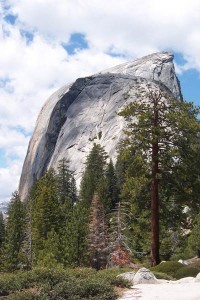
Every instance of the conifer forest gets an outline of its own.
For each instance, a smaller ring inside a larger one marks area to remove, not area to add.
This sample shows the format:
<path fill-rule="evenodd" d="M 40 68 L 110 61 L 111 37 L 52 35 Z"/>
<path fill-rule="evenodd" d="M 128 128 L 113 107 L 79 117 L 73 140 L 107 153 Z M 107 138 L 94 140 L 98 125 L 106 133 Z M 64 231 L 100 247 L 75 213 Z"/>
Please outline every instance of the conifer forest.
<path fill-rule="evenodd" d="M 132 268 L 135 264 L 146 264 L 153 267 L 159 264 L 161 260 L 176 260 L 200 255 L 200 142 L 200 124 L 198 119 L 199 109 L 191 103 L 179 102 L 171 98 L 158 89 L 154 91 L 141 92 L 139 101 L 128 104 L 119 114 L 124 117 L 127 123 L 124 133 L 124 137 L 118 146 L 116 161 L 112 161 L 102 146 L 95 142 L 86 160 L 84 174 L 83 172 L 80 186 L 77 190 L 74 173 L 67 158 L 60 160 L 57 170 L 50 169 L 34 183 L 30 191 L 28 199 L 22 202 L 17 191 L 12 194 L 6 217 L 1 212 L 0 219 L 0 272 L 16 272 L 24 270 L 42 275 L 42 268 L 56 270 L 60 274 L 69 269 L 85 268 L 91 272 L 102 272 L 106 269 Z M 82 299 L 77 296 L 53 296 L 44 292 L 39 298 L 35 296 L 7 299 Z M 112 293 L 107 291 L 105 286 L 105 298 L 82 298 L 87 299 L 115 299 Z"/>

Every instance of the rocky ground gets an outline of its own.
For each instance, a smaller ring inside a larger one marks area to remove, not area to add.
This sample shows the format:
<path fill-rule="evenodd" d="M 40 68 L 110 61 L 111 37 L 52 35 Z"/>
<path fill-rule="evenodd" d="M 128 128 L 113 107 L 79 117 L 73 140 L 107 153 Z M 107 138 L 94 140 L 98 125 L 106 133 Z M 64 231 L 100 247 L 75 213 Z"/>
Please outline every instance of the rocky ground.
<path fill-rule="evenodd" d="M 150 284 L 140 284 L 133 286 L 131 290 L 126 291 L 122 297 L 121 296 L 119 300 L 200 300 L 200 283 L 195 282 L 197 283 L 172 283 Z"/>
<path fill-rule="evenodd" d="M 160 280 L 155 277 L 148 269 L 142 267 L 137 273 L 131 272 L 118 275 L 129 280 L 133 285 L 131 289 L 127 291 L 125 291 L 123 295 L 118 299 L 120 300 L 180 300 L 200 300 L 200 273 L 195 277 L 189 277 L 183 278 L 179 280 L 174 281 L 168 280 Z"/>

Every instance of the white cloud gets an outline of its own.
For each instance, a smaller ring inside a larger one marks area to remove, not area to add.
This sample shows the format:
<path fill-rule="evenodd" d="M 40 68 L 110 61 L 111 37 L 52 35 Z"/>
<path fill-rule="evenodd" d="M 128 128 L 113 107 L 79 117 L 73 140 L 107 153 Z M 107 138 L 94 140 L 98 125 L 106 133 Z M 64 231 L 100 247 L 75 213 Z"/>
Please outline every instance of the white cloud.
<path fill-rule="evenodd" d="M 162 0 L 122 0 L 117 1 L 113 0 L 106 1 L 104 0 L 87 0 L 83 1 L 77 0 L 59 0 L 59 5 L 57 0 L 38 0 L 29 2 L 24 0 L 9 0 L 16 5 L 13 8 L 13 12 L 19 15 L 21 21 L 25 27 L 33 29 L 49 39 L 60 41 L 67 42 L 71 33 L 76 32 L 83 32 L 86 36 L 89 44 L 95 48 L 106 51 L 113 47 L 117 52 L 126 53 L 130 56 L 139 56 L 150 52 L 169 47 L 184 54 L 192 62 L 192 57 L 196 56 L 195 65 L 199 67 L 199 44 L 195 37 L 199 34 L 200 22 L 200 2 L 197 0 L 186 1 L 176 0 L 170 0 L 166 1 Z"/>
<path fill-rule="evenodd" d="M 7 168 L 0 169 L 0 182 L 2 193 L 0 190 L 0 201 L 10 195 L 11 189 L 15 190 L 29 139 L 26 134 L 33 130 L 37 115 L 46 98 L 57 88 L 80 77 L 92 74 L 109 67 L 120 63 L 127 59 L 131 59 L 160 50 L 171 49 L 182 54 L 186 61 L 184 66 L 175 66 L 179 74 L 192 67 L 200 71 L 200 0 L 183 1 L 179 0 L 158 1 L 160 0 L 92 0 L 36 0 L 32 1 L 22 0 L 5 0 L 0 3 L 0 106 L 0 126 L 1 130 L 0 143 L 0 148 L 4 149 Z M 90 48 L 77 51 L 74 56 L 69 55 L 61 45 L 70 41 L 70 35 L 77 32 L 83 32 Z M 18 18 L 13 26 L 2 19 L 7 14 L 14 14 Z M 27 40 L 25 36 L 21 34 L 22 30 L 28 31 L 33 34 L 33 40 Z M 107 53 L 121 53 L 124 57 L 112 57 Z"/>
<path fill-rule="evenodd" d="M 19 180 L 19 176 L 21 168 L 21 165 L 17 162 L 13 162 L 11 166 L 8 168 L 0 168 L 0 180 L 1 194 L 0 203 L 3 202 L 7 202 L 11 195 L 16 189 L 16 184 Z"/>

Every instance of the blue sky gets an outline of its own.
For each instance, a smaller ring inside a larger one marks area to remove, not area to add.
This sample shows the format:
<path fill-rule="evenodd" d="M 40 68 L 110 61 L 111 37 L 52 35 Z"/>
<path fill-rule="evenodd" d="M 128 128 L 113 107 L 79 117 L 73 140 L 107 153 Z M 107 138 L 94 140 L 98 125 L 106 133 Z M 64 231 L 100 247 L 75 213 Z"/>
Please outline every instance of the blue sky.
<path fill-rule="evenodd" d="M 200 78 L 199 73 L 197 70 L 193 69 L 189 69 L 182 74 L 178 76 L 180 81 L 183 95 L 185 100 L 194 102 L 196 106 L 197 105 L 200 105 Z"/>
<path fill-rule="evenodd" d="M 195 105 L 200 105 L 200 74 L 198 70 L 194 68 L 190 68 L 179 74 L 177 74 L 180 82 L 183 96 L 186 101 L 190 101 L 194 102 Z M 187 62 L 180 53 L 178 53 L 174 52 L 174 59 L 175 63 L 181 67 L 185 67 L 184 66 Z"/>
<path fill-rule="evenodd" d="M 174 53 L 176 72 L 181 84 L 182 92 L 185 100 L 193 101 L 200 106 L 199 88 L 200 84 L 200 2 L 196 0 L 185 1 L 177 0 L 160 1 L 156 0 L 92 0 L 58 0 L 37 0 L 33 1 L 21 0 L 1 0 L 0 5 L 0 126 L 1 131 L 0 140 L 0 202 L 7 202 L 12 192 L 17 188 L 22 166 L 26 153 L 28 144 L 39 112 L 46 99 L 57 89 L 68 82 L 72 82 L 77 78 L 93 74 L 109 67 L 156 52 L 169 50 Z"/>

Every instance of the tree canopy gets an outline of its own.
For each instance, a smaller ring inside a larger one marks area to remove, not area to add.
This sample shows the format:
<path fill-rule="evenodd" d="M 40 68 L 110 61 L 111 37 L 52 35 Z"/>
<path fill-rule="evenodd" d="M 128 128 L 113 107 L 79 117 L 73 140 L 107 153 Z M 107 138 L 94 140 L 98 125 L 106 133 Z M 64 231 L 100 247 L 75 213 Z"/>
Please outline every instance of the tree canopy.
<path fill-rule="evenodd" d="M 130 186 L 130 193 L 135 193 L 134 198 L 136 199 L 139 194 L 146 189 L 149 199 L 148 204 L 151 208 L 151 251 L 152 265 L 158 264 L 160 261 L 159 249 L 160 245 L 159 236 L 159 212 L 161 205 L 161 197 L 167 201 L 174 199 L 175 207 L 181 205 L 182 210 L 184 205 L 190 205 L 187 192 L 178 195 L 178 188 L 181 181 L 179 177 L 177 181 L 177 174 L 183 178 L 188 175 L 189 168 L 187 167 L 190 162 L 189 157 L 194 158 L 194 154 L 195 148 L 198 143 L 200 127 L 197 117 L 199 112 L 199 108 L 194 107 L 192 103 L 181 102 L 174 99 L 161 85 L 153 90 L 149 88 L 139 91 L 137 98 L 127 105 L 120 113 L 127 121 L 126 137 L 123 143 L 125 147 L 133 157 L 135 163 L 135 167 L 140 166 L 139 176 L 135 173 L 133 186 Z M 166 184 L 172 186 L 166 190 Z M 179 185 L 176 184 L 179 180 Z M 131 179 L 129 176 L 129 183 Z"/>

